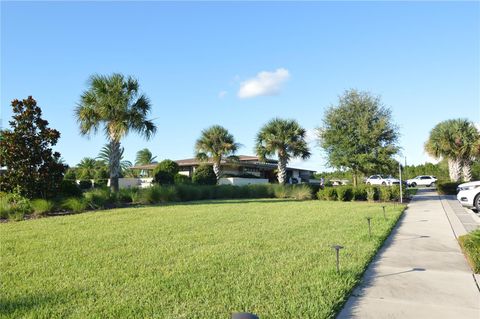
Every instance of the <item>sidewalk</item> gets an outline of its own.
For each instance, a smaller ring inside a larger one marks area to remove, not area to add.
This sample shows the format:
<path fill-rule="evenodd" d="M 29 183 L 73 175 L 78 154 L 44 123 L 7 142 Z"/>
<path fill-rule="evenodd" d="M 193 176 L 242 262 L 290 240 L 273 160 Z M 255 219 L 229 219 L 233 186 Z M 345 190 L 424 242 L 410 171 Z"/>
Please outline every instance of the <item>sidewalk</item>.
<path fill-rule="evenodd" d="M 480 293 L 473 276 L 456 240 L 440 198 L 434 190 L 419 190 L 396 227 L 363 276 L 361 284 L 355 289 L 337 318 L 447 318 L 480 319 Z"/>

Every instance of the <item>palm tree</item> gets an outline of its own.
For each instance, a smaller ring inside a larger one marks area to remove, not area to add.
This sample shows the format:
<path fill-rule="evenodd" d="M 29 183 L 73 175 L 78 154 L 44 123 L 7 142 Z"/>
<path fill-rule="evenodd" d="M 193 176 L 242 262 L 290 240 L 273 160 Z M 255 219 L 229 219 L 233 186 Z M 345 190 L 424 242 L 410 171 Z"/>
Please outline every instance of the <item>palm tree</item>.
<path fill-rule="evenodd" d="M 479 156 L 478 142 L 479 144 L 480 134 L 472 122 L 462 119 L 455 119 L 441 122 L 434 127 L 430 133 L 429 138 L 425 144 L 425 149 L 427 153 L 437 159 L 444 158 L 448 160 L 449 176 L 452 181 L 458 181 L 463 173 L 463 179 L 468 182 L 471 178 L 471 164 L 473 160 Z"/>
<path fill-rule="evenodd" d="M 295 120 L 287 120 L 275 118 L 262 127 L 256 138 L 256 153 L 260 158 L 262 160 L 266 160 L 267 156 L 277 155 L 278 159 L 278 165 L 277 178 L 280 184 L 285 184 L 286 180 L 286 168 L 290 159 L 299 157 L 303 159 L 307 159 L 311 156 L 306 139 L 306 130 L 301 127 Z"/>
<path fill-rule="evenodd" d="M 101 162 L 106 166 L 108 167 L 111 162 L 111 158 L 113 155 L 112 149 L 111 148 L 111 144 L 105 144 L 100 151 L 96 159 Z M 126 170 L 132 166 L 131 162 L 127 160 L 123 160 L 124 148 L 120 146 L 120 162 L 119 160 L 121 172 L 125 171 Z"/>
<path fill-rule="evenodd" d="M 87 157 L 84 157 L 77 166 L 78 174 L 77 174 L 80 178 L 81 179 L 92 179 L 100 165 L 99 164 L 95 159 Z"/>
<path fill-rule="evenodd" d="M 139 82 L 131 77 L 126 78 L 120 74 L 113 74 L 109 76 L 97 75 L 91 76 L 89 80 L 89 89 L 82 94 L 80 102 L 75 110 L 75 115 L 80 127 L 80 132 L 83 136 L 92 133 L 97 133 L 101 125 L 109 142 L 112 155 L 109 159 L 109 167 L 112 191 L 118 192 L 118 180 L 121 168 L 120 165 L 121 150 L 120 143 L 121 139 L 131 131 L 136 132 L 148 139 L 156 132 L 156 127 L 153 122 L 147 119 L 151 106 L 149 99 L 144 95 L 139 93 Z"/>
<path fill-rule="evenodd" d="M 240 146 L 240 144 L 236 143 L 232 134 L 229 133 L 228 130 L 223 127 L 218 125 L 214 125 L 202 131 L 200 137 L 195 144 L 195 154 L 197 158 L 202 161 L 207 161 L 210 157 L 213 162 L 213 169 L 218 180 L 220 177 L 220 164 L 223 158 L 234 159 L 234 155 Z"/>
<path fill-rule="evenodd" d="M 145 149 L 139 150 L 136 154 L 135 166 L 136 165 L 145 165 L 154 163 L 154 161 L 156 158 L 156 156 L 153 156 L 149 149 L 147 148 L 143 148 Z"/>

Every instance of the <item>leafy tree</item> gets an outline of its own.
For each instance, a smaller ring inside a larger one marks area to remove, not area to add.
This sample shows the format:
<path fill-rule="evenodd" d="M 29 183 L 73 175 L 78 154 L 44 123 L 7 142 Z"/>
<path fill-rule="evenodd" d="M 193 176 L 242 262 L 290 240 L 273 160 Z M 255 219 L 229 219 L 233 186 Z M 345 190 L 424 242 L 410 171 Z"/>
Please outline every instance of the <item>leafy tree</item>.
<path fill-rule="evenodd" d="M 229 133 L 228 130 L 223 127 L 218 125 L 214 125 L 202 131 L 200 137 L 195 144 L 195 152 L 197 159 L 208 162 L 209 158 L 213 161 L 213 170 L 217 179 L 221 177 L 221 166 L 220 166 L 222 159 L 226 158 L 229 160 L 235 160 L 236 158 L 234 155 L 240 146 L 240 144 L 236 143 L 232 134 Z"/>
<path fill-rule="evenodd" d="M 299 125 L 295 120 L 287 120 L 275 118 L 262 127 L 256 138 L 256 153 L 260 158 L 261 160 L 265 161 L 268 156 L 276 155 L 278 158 L 277 179 L 280 184 L 284 184 L 286 181 L 286 168 L 289 161 L 294 158 L 299 158 L 306 159 L 311 156 L 306 139 L 306 130 Z"/>
<path fill-rule="evenodd" d="M 175 176 L 179 171 L 179 167 L 177 163 L 171 160 L 166 159 L 166 160 L 161 161 L 154 170 L 153 174 L 154 176 L 154 182 L 161 184 L 174 184 L 174 180 Z"/>
<path fill-rule="evenodd" d="M 48 127 L 48 121 L 42 119 L 42 111 L 33 98 L 29 97 L 21 101 L 14 99 L 11 104 L 13 111 L 13 120 L 9 122 L 11 129 L 3 131 L 1 135 L 0 154 L 1 152 L 0 166 L 7 166 L 7 171 L 0 178 L 0 188 L 4 191 L 11 191 L 18 186 L 22 195 L 30 198 L 39 197 L 46 198 L 54 196 L 59 189 L 67 166 L 60 162 L 60 154 L 53 151 L 51 147 L 56 145 L 61 133 Z"/>
<path fill-rule="evenodd" d="M 103 166 L 107 167 L 111 170 L 109 166 L 112 161 L 112 157 L 114 156 L 114 152 L 112 151 L 111 144 L 105 144 L 100 151 L 96 159 L 97 160 L 101 162 L 101 166 Z M 121 175 L 118 176 L 121 177 L 123 173 L 124 172 L 132 166 L 131 162 L 127 160 L 123 160 L 124 148 L 120 147 L 119 151 L 120 153 L 120 157 L 119 164 L 120 162 Z"/>
<path fill-rule="evenodd" d="M 367 92 L 360 92 L 356 90 L 347 90 L 339 99 L 338 105 L 330 107 L 325 114 L 322 127 L 316 128 L 320 146 L 324 149 L 330 166 L 341 170 L 350 169 L 353 176 L 353 182 L 356 187 L 359 174 L 368 175 L 374 173 L 384 173 L 392 171 L 397 164 L 393 157 L 399 150 L 397 143 L 399 135 L 398 129 L 392 122 L 390 110 L 382 104 L 380 98 L 372 95 Z"/>
<path fill-rule="evenodd" d="M 136 155 L 135 165 L 145 165 L 154 163 L 156 156 L 153 156 L 149 149 L 148 148 L 144 148 L 144 149 L 138 151 Z"/>
<path fill-rule="evenodd" d="M 80 102 L 75 111 L 75 115 L 80 127 L 80 131 L 82 135 L 87 135 L 91 133 L 97 133 L 99 128 L 103 125 L 103 130 L 109 142 L 112 155 L 109 159 L 109 167 L 112 191 L 118 192 L 118 181 L 121 171 L 120 163 L 121 153 L 120 140 L 131 131 L 137 132 L 148 139 L 156 132 L 156 127 L 153 122 L 147 119 L 151 106 L 149 99 L 144 95 L 139 93 L 139 85 L 137 81 L 131 77 L 126 78 L 120 74 L 113 74 L 109 76 L 93 75 L 89 81 L 89 89 L 82 94 Z"/>
<path fill-rule="evenodd" d="M 467 181 L 471 180 L 471 167 L 474 160 L 480 157 L 480 133 L 471 121 L 464 119 L 454 119 L 441 122 L 431 130 L 429 138 L 425 144 L 425 149 L 427 153 L 437 159 L 444 158 L 448 161 L 449 176 L 451 181 L 458 182 L 463 172 L 463 180 Z"/>
<path fill-rule="evenodd" d="M 75 181 L 77 178 L 77 174 L 76 169 L 72 168 L 69 168 L 66 172 L 64 176 L 64 180 L 68 180 Z"/>
<path fill-rule="evenodd" d="M 215 185 L 217 182 L 217 177 L 214 171 L 212 166 L 207 164 L 202 164 L 197 167 L 192 176 L 192 181 L 194 184 L 205 185 Z"/>

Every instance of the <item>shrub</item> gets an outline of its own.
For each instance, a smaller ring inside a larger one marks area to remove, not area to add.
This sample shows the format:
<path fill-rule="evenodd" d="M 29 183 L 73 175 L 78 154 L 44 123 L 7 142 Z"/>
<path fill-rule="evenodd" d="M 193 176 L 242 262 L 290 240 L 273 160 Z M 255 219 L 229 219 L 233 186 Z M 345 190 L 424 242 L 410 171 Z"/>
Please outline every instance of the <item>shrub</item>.
<path fill-rule="evenodd" d="M 369 202 L 374 202 L 377 198 L 378 200 L 378 193 L 376 188 L 374 187 L 366 187 L 366 191 L 367 199 Z"/>
<path fill-rule="evenodd" d="M 456 195 L 457 193 L 457 188 L 460 183 L 454 182 L 445 182 L 441 181 L 443 182 L 437 182 L 437 190 L 439 194 L 446 195 Z"/>
<path fill-rule="evenodd" d="M 81 188 L 79 189 L 85 190 L 90 189 L 92 188 L 92 184 L 91 180 L 80 180 L 78 186 Z"/>
<path fill-rule="evenodd" d="M 114 198 L 112 197 L 109 188 L 104 188 L 106 189 L 96 189 L 88 191 L 84 193 L 84 197 L 87 204 L 91 209 L 98 209 L 105 208 L 114 202 Z"/>
<path fill-rule="evenodd" d="M 175 162 L 171 160 L 166 159 L 159 163 L 154 170 L 153 173 L 154 182 L 163 185 L 169 185 L 174 184 L 174 180 L 176 175 L 178 174 L 179 168 L 178 164 Z"/>
<path fill-rule="evenodd" d="M 467 258 L 472 266 L 473 270 L 476 274 L 480 274 L 480 228 L 466 235 L 459 237 L 459 241 L 463 249 L 467 256 Z"/>
<path fill-rule="evenodd" d="M 2 197 L 0 200 L 0 218 L 5 219 L 6 219 L 9 217 L 11 210 L 10 204 Z"/>
<path fill-rule="evenodd" d="M 394 201 L 399 201 L 400 199 L 400 186 L 397 186 L 395 185 L 390 187 L 391 194 L 390 199 Z M 405 195 L 404 189 L 403 191 L 402 189 L 403 195 Z"/>
<path fill-rule="evenodd" d="M 33 209 L 34 214 L 38 216 L 44 216 L 48 213 L 53 211 L 54 207 L 55 206 L 53 202 L 48 200 L 42 199 L 37 199 L 30 202 Z"/>
<path fill-rule="evenodd" d="M 392 197 L 392 192 L 391 187 L 387 186 L 382 186 L 384 187 L 380 187 L 379 197 L 382 201 L 387 202 L 385 201 L 390 201 Z"/>
<path fill-rule="evenodd" d="M 244 186 L 248 189 L 249 193 L 249 196 L 253 198 L 270 198 L 274 197 L 273 189 L 270 184 L 253 184 L 255 185 L 250 185 Z"/>
<path fill-rule="evenodd" d="M 71 180 L 63 180 L 60 186 L 60 188 L 59 195 L 63 197 L 79 197 L 82 195 L 82 191 L 76 183 L 75 181 Z"/>
<path fill-rule="evenodd" d="M 288 185 L 282 185 L 276 184 L 274 185 L 273 186 L 273 193 L 275 198 L 287 198 L 291 196 L 291 187 Z"/>
<path fill-rule="evenodd" d="M 144 204 L 150 204 L 159 203 L 161 198 L 161 195 L 160 186 L 156 185 L 146 188 L 141 191 L 139 199 L 139 203 Z"/>
<path fill-rule="evenodd" d="M 363 186 L 359 186 L 352 188 L 352 200 L 355 201 L 363 201 L 367 200 L 367 192 L 366 187 L 362 185 Z"/>
<path fill-rule="evenodd" d="M 12 193 L 0 193 L 0 202 L 2 202 L 0 215 L 4 218 L 7 218 L 15 220 L 23 220 L 25 215 L 33 212 L 30 200 L 26 198 L 21 195 L 21 188 L 18 186 L 13 189 Z"/>
<path fill-rule="evenodd" d="M 134 187 L 130 188 L 121 188 L 117 194 L 117 198 L 120 203 L 134 203 L 138 202 L 139 196 L 140 191 L 139 188 Z"/>
<path fill-rule="evenodd" d="M 71 197 L 63 201 L 62 206 L 63 208 L 67 210 L 75 213 L 79 213 L 85 211 L 87 207 L 87 203 L 86 203 L 85 199 L 81 198 Z"/>
<path fill-rule="evenodd" d="M 349 201 L 352 199 L 353 195 L 352 187 L 350 186 L 338 186 L 340 187 L 336 187 L 337 199 L 340 201 Z"/>
<path fill-rule="evenodd" d="M 325 187 L 324 189 L 320 189 L 317 194 L 317 198 L 321 200 L 337 200 L 337 195 L 336 188 L 332 187 Z"/>
<path fill-rule="evenodd" d="M 174 183 L 175 185 L 186 184 L 191 184 L 191 180 L 189 176 L 184 175 L 180 174 L 177 173 L 174 177 Z"/>
<path fill-rule="evenodd" d="M 159 188 L 159 192 L 160 202 L 171 202 L 178 201 L 178 196 L 176 188 L 173 186 L 162 186 Z"/>
<path fill-rule="evenodd" d="M 295 199 L 300 200 L 305 200 L 312 199 L 312 192 L 311 188 L 307 185 L 296 185 L 292 187 L 290 196 Z"/>
<path fill-rule="evenodd" d="M 215 185 L 217 182 L 216 176 L 211 165 L 208 165 L 205 164 L 198 166 L 194 173 L 193 172 L 192 181 L 193 183 L 201 185 Z"/>
<path fill-rule="evenodd" d="M 185 184 L 181 184 L 176 186 L 177 190 L 177 195 L 180 201 L 190 201 L 199 200 L 201 195 L 201 192 L 199 188 L 200 186 L 191 185 Z"/>

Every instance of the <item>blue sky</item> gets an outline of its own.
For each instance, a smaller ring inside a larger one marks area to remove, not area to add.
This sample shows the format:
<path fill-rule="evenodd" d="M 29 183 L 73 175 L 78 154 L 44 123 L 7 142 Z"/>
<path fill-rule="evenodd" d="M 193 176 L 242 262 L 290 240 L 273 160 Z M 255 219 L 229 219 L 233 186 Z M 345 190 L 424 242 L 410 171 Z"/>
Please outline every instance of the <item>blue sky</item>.
<path fill-rule="evenodd" d="M 354 88 L 381 95 L 383 103 L 391 108 L 394 121 L 400 128 L 400 143 L 408 163 L 420 164 L 428 159 L 422 148 L 431 128 L 443 120 L 462 117 L 480 123 L 480 2 L 395 2 L 237 3 L 203 2 L 199 3 L 119 2 L 1 2 L 1 117 L 5 128 L 11 116 L 10 100 L 33 95 L 43 110 L 44 116 L 62 135 L 56 148 L 69 165 L 76 165 L 82 157 L 95 157 L 106 140 L 102 134 L 88 138 L 81 137 L 72 113 L 90 75 L 117 72 L 135 76 L 153 103 L 152 115 L 158 127 L 157 135 L 148 142 L 133 133 L 123 141 L 126 158 L 133 161 L 138 150 L 147 146 L 158 158 L 180 159 L 193 156 L 193 145 L 201 130 L 213 124 L 224 125 L 243 146 L 239 154 L 253 154 L 254 136 L 261 126 L 273 117 L 293 118 L 311 132 L 321 124 L 325 109 L 336 102 L 345 89 Z M 313 156 L 308 162 L 296 161 L 291 165 L 321 170 L 327 167 L 325 158 L 312 140 Z"/>

